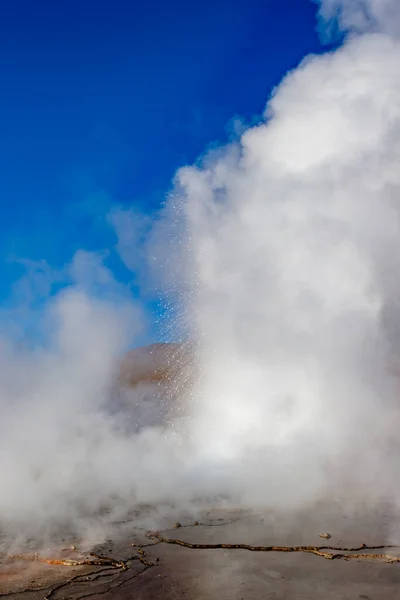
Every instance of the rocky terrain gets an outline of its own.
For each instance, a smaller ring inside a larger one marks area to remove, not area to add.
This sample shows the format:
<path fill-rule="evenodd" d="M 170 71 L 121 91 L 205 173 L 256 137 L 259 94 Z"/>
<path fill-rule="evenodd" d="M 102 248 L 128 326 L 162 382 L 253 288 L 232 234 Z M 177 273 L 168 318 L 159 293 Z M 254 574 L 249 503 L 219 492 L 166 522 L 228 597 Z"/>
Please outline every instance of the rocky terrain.
<path fill-rule="evenodd" d="M 149 534 L 147 526 L 155 520 L 143 515 L 117 524 L 103 542 L 91 547 L 90 540 L 70 539 L 60 543 L 59 548 L 40 548 L 37 552 L 21 552 L 19 556 L 3 555 L 0 560 L 0 596 L 22 600 L 81 600 L 88 598 L 151 600 L 159 598 L 165 600 L 189 599 L 198 600 L 255 600 L 263 597 L 278 600 L 308 600 L 313 597 L 331 600 L 373 600 L 399 598 L 400 571 L 400 546 L 390 539 L 390 518 L 385 512 L 356 515 L 342 514 L 339 506 L 332 506 L 323 511 L 305 511 L 294 519 L 284 518 L 267 511 L 214 509 L 198 513 L 195 520 L 192 515 L 183 514 L 179 523 L 173 520 L 177 515 L 155 517 L 159 529 Z M 327 528 L 330 532 L 331 538 L 320 537 Z"/>

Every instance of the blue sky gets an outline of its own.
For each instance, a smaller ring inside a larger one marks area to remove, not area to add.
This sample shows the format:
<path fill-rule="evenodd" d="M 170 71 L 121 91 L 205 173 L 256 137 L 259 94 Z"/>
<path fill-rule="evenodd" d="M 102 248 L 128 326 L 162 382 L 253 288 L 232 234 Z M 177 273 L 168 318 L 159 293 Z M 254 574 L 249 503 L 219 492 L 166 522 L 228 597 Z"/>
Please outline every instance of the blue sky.
<path fill-rule="evenodd" d="M 15 0 L 2 4 L 0 23 L 0 71 L 1 81 L 0 108 L 0 196 L 1 200 L 0 243 L 2 258 L 0 265 L 0 298 L 6 299 L 15 280 L 23 271 L 19 259 L 44 260 L 57 269 L 67 263 L 78 248 L 98 251 L 115 245 L 115 235 L 104 218 L 111 205 L 134 206 L 146 214 L 155 211 L 163 200 L 177 168 L 194 160 L 211 143 L 223 142 L 227 138 L 229 121 L 236 116 L 249 120 L 261 112 L 272 87 L 308 53 L 322 51 L 316 31 L 316 6 L 307 0 L 218 0 L 194 3 L 152 1 L 147 3 L 124 0 L 57 0 Z"/>

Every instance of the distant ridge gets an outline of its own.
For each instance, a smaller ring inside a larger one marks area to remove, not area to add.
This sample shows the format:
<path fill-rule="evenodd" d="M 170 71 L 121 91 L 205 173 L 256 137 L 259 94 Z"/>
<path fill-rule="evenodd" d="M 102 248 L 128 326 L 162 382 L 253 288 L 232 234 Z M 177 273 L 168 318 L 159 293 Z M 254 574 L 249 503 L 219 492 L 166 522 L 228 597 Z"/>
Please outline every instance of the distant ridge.
<path fill-rule="evenodd" d="M 133 349 L 126 354 L 122 362 L 119 377 L 120 382 L 125 385 L 131 386 L 135 386 L 141 383 L 153 383 L 170 382 L 182 377 L 182 373 L 190 367 L 192 355 L 192 350 L 189 343 L 158 343 Z"/>

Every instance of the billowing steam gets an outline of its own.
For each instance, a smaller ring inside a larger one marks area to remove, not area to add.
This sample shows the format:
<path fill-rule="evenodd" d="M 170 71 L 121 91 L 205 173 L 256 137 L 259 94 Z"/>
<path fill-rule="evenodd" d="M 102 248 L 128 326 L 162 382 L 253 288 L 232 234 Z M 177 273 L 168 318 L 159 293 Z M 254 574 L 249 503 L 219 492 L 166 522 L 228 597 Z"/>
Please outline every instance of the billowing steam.
<path fill-rule="evenodd" d="M 369 498 L 383 496 L 400 500 L 397 433 L 400 423 L 400 186 L 400 110 L 399 41 L 381 32 L 353 37 L 336 52 L 308 58 L 284 80 L 269 100 L 262 123 L 246 132 L 239 142 L 205 158 L 199 167 L 181 169 L 177 178 L 183 192 L 188 251 L 186 272 L 190 278 L 190 318 L 198 340 L 201 378 L 195 393 L 193 433 L 200 450 L 214 463 L 218 458 L 231 468 L 230 477 L 241 486 L 251 503 L 276 501 L 280 504 L 314 500 L 329 489 L 340 495 L 344 489 Z M 374 28 L 385 25 L 383 3 L 340 3 L 342 17 L 350 28 L 357 10 L 374 18 Z M 320 8 L 325 15 L 329 1 Z"/>
<path fill-rule="evenodd" d="M 49 301 L 40 328 L 41 346 L 22 348 L 4 338 L 0 358 L 0 525 L 4 533 L 18 528 L 26 533 L 76 523 L 110 512 L 115 519 L 141 503 L 173 502 L 181 505 L 199 497 L 224 495 L 244 504 L 296 507 L 332 494 L 400 501 L 399 461 L 400 387 L 400 45 L 395 36 L 398 24 L 394 2 L 323 1 L 320 10 L 321 23 L 338 16 L 341 27 L 353 33 L 338 51 L 309 57 L 275 89 L 259 125 L 246 131 L 240 140 L 205 157 L 197 167 L 184 168 L 178 172 L 175 193 L 149 239 L 151 259 L 162 267 L 167 287 L 183 299 L 182 325 L 190 331 L 198 375 L 186 389 L 177 411 L 160 406 L 153 380 L 126 395 L 116 385 L 120 361 L 142 327 L 143 313 L 103 265 L 97 265 L 94 285 L 90 285 L 93 257 L 82 252 L 73 260 L 72 285 Z"/>
<path fill-rule="evenodd" d="M 395 35 L 400 32 L 400 7 L 397 0 L 313 0 L 321 6 L 319 12 L 321 32 L 328 38 L 339 30 L 358 34 L 363 33 L 383 32 L 387 34 Z"/>

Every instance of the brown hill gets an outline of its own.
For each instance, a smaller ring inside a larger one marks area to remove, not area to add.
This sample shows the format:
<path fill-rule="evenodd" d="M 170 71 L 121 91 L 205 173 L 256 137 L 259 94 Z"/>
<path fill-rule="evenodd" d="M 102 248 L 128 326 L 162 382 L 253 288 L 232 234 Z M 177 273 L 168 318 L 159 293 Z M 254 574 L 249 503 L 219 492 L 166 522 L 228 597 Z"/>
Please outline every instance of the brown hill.
<path fill-rule="evenodd" d="M 194 373 L 193 349 L 189 343 L 161 343 L 134 349 L 127 353 L 122 361 L 119 376 L 119 391 L 114 400 L 114 410 L 120 410 L 124 415 L 124 422 L 126 427 L 131 430 L 138 430 L 147 426 L 160 425 L 165 425 L 177 417 L 186 415 L 190 396 L 190 389 L 194 380 Z"/>
<path fill-rule="evenodd" d="M 119 377 L 120 382 L 124 385 L 132 387 L 142 383 L 175 383 L 187 381 L 192 376 L 192 361 L 193 351 L 189 343 L 158 343 L 147 346 L 134 349 L 127 353 L 122 362 Z"/>

